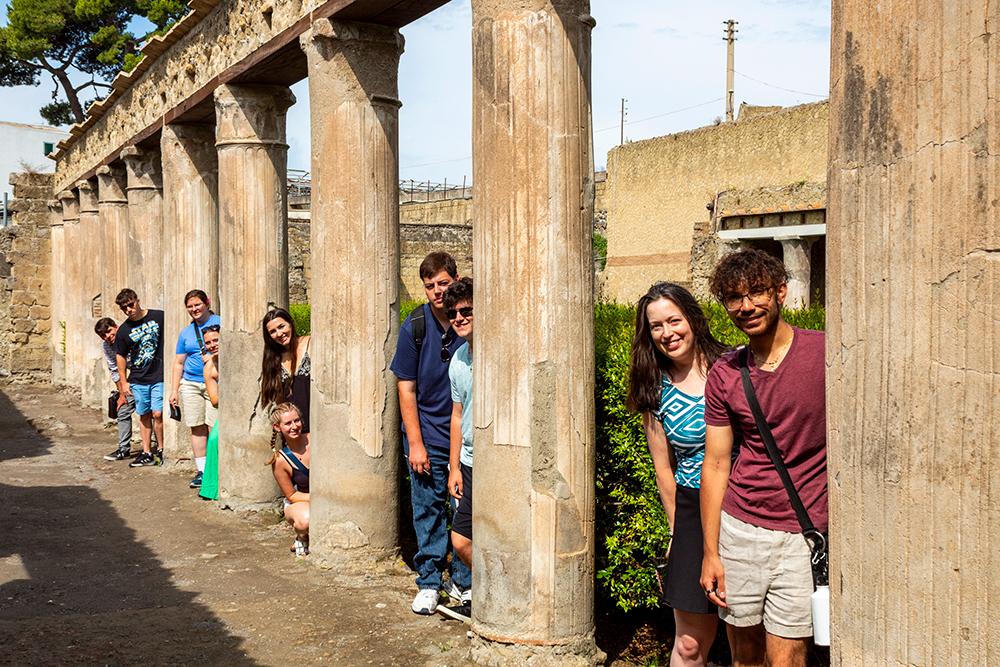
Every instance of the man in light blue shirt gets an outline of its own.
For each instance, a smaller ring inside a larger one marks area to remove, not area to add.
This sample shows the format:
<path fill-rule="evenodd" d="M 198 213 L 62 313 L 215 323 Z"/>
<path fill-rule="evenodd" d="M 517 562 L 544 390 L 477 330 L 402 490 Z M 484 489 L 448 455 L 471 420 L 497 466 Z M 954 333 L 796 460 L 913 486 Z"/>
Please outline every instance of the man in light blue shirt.
<path fill-rule="evenodd" d="M 449 368 L 449 374 L 453 406 L 450 431 L 450 468 L 448 485 L 449 493 L 459 501 L 452 524 L 452 545 L 462 561 L 471 568 L 472 564 L 472 476 L 473 454 L 472 390 L 473 312 L 473 283 L 471 278 L 461 278 L 449 286 L 444 298 L 445 311 L 452 327 L 466 342 L 453 355 Z M 471 602 L 454 611 L 465 616 L 471 615 Z"/>

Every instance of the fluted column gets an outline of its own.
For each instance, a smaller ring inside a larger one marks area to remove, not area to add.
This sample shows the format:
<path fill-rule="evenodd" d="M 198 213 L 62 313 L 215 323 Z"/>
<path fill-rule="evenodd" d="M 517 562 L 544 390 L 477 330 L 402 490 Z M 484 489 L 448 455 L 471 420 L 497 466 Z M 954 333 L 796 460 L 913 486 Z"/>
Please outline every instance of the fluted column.
<path fill-rule="evenodd" d="M 165 382 L 165 402 L 169 396 L 172 379 L 172 362 L 179 332 L 191 322 L 182 299 L 190 289 L 202 289 L 207 293 L 216 311 L 222 307 L 218 302 L 218 265 L 217 157 L 213 124 L 173 124 L 164 126 L 161 138 L 161 156 L 163 191 L 162 208 L 163 230 L 161 243 L 165 321 L 164 352 Z M 164 419 L 165 448 L 168 459 L 191 456 L 190 429 L 171 419 Z"/>
<path fill-rule="evenodd" d="M 77 182 L 80 205 L 80 239 L 76 251 L 80 256 L 80 276 L 84 299 L 81 303 L 81 331 L 83 363 L 81 379 L 81 399 L 84 406 L 99 409 L 103 404 L 109 388 L 108 373 L 104 359 L 101 342 L 93 332 L 94 323 L 103 315 L 101 295 L 104 263 L 101 225 L 95 183 L 89 179 Z"/>
<path fill-rule="evenodd" d="M 558 660 L 558 664 L 589 665 L 603 659 L 594 642 L 594 373 L 592 231 L 594 196 L 590 95 L 591 31 L 594 25 L 587 0 L 473 0 L 473 168 L 475 173 L 473 254 L 476 271 L 476 338 L 474 374 L 475 472 L 474 498 L 473 605 L 474 656 L 479 660 Z"/>
<path fill-rule="evenodd" d="M 1000 557 L 995 540 L 1000 526 L 1000 199 L 1000 67 L 1000 3 L 975 1 L 870 3 L 860 0 L 834 0 L 832 25 L 827 260 L 827 409 L 830 510 L 832 625 L 831 664 L 836 667 L 882 665 L 994 665 L 1000 657 L 1000 638 L 995 613 L 1000 603 Z"/>
<path fill-rule="evenodd" d="M 52 385 L 59 386 L 67 383 L 65 298 L 68 289 L 65 247 L 65 224 L 63 219 L 62 204 L 59 199 L 48 201 L 51 251 L 50 273 L 50 297 L 51 315 L 50 346 L 52 358 Z"/>
<path fill-rule="evenodd" d="M 121 151 L 120 158 L 125 163 L 127 176 L 126 195 L 128 203 L 127 266 L 126 283 L 140 295 L 147 307 L 163 309 L 163 272 L 161 240 L 163 227 L 162 216 L 162 177 L 159 150 L 130 146 Z"/>
<path fill-rule="evenodd" d="M 343 559 L 350 551 L 365 550 L 375 558 L 394 553 L 397 547 L 399 449 L 399 414 L 394 378 L 388 370 L 398 334 L 398 110 L 397 73 L 403 41 L 397 30 L 373 25 L 342 23 L 323 19 L 316 22 L 299 40 L 308 58 L 312 141 L 311 249 L 314 281 L 310 287 L 313 324 L 311 418 L 313 442 L 323 443 L 312 451 L 310 546 L 317 559 Z"/>
<path fill-rule="evenodd" d="M 263 464 L 267 457 L 271 430 L 266 413 L 267 406 L 257 406 L 256 418 L 248 420 L 257 403 L 262 352 L 261 320 L 270 302 L 284 308 L 288 303 L 287 206 L 287 145 L 285 141 L 286 110 L 296 100 L 286 86 L 223 85 L 215 90 L 219 176 L 220 284 L 223 334 L 221 338 L 220 401 L 219 494 L 221 503 L 233 507 L 270 501 L 278 494 L 270 469 Z"/>
<path fill-rule="evenodd" d="M 125 171 L 120 165 L 112 166 L 104 165 L 97 170 L 98 190 L 98 201 L 103 258 L 102 285 L 102 311 L 104 316 L 120 319 L 115 299 L 119 291 L 128 286 L 128 204 L 126 196 L 126 178 Z"/>
<path fill-rule="evenodd" d="M 779 239 L 783 249 L 783 257 L 785 266 L 788 272 L 788 289 L 785 302 L 786 308 L 797 309 L 808 307 L 810 303 L 811 275 L 811 254 L 812 240 L 808 238 L 796 237 Z"/>
<path fill-rule="evenodd" d="M 61 203 L 63 220 L 64 276 L 61 281 L 66 287 L 62 301 L 63 318 L 65 322 L 65 378 L 66 384 L 79 391 L 82 381 L 82 340 L 81 336 L 84 293 L 80 273 L 81 256 L 78 250 L 80 242 L 79 221 L 79 201 L 76 191 L 66 190 L 58 193 L 58 199 Z M 53 288 L 59 283 L 53 280 Z"/>

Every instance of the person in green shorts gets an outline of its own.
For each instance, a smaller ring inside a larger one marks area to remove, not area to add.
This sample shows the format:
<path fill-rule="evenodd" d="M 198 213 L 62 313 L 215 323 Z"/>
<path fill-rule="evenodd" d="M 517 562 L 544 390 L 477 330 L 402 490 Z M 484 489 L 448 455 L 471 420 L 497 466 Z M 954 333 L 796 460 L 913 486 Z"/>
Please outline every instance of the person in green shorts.
<path fill-rule="evenodd" d="M 213 407 L 217 408 L 219 401 L 219 359 L 218 355 L 219 349 L 220 329 L 218 325 L 211 325 L 202 329 L 202 336 L 208 354 L 203 357 L 204 365 L 204 376 L 207 394 Z M 219 422 L 217 418 L 210 432 L 206 445 L 206 461 L 199 496 L 207 500 L 215 500 L 218 496 L 218 452 Z"/>

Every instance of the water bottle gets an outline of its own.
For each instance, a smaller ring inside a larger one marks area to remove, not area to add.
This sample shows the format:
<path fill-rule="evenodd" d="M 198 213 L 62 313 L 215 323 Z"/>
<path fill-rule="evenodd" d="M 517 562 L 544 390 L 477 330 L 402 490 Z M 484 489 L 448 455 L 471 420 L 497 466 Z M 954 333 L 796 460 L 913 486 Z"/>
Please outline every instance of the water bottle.
<path fill-rule="evenodd" d="M 830 602 L 829 585 L 816 586 L 816 590 L 811 595 L 812 622 L 814 637 L 814 643 L 818 646 L 830 647 Z"/>

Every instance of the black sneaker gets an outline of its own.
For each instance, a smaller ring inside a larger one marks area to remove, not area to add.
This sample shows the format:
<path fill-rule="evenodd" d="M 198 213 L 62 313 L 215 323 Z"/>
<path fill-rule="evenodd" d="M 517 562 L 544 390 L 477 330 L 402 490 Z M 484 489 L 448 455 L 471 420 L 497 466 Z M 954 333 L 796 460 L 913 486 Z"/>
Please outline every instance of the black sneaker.
<path fill-rule="evenodd" d="M 152 466 L 158 465 L 151 453 L 143 452 L 136 457 L 129 465 L 132 468 Z"/>
<path fill-rule="evenodd" d="M 192 479 L 189 484 L 189 488 L 199 488 L 202 486 L 203 474 L 200 470 Z"/>
<path fill-rule="evenodd" d="M 119 461 L 124 460 L 131 457 L 132 455 L 130 450 L 116 449 L 115 451 L 109 454 L 104 455 L 102 459 L 109 461 Z"/>
<path fill-rule="evenodd" d="M 455 620 L 461 621 L 468 624 L 471 623 L 471 602 L 453 606 L 438 605 L 436 611 L 446 617 Z"/>
<path fill-rule="evenodd" d="M 164 458 L 162 450 L 152 450 L 152 457 L 154 462 L 152 465 L 160 466 L 163 464 Z"/>

